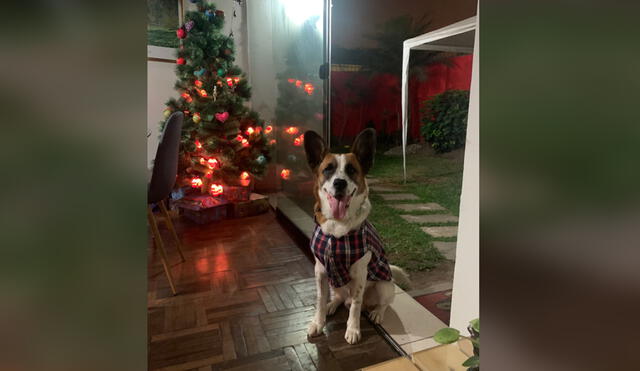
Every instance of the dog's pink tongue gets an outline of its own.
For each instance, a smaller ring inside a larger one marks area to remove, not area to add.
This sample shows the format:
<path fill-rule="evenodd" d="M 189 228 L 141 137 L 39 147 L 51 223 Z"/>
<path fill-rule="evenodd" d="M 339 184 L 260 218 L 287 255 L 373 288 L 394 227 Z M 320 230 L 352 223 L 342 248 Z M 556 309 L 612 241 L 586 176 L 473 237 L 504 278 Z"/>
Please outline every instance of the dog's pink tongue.
<path fill-rule="evenodd" d="M 339 200 L 331 196 L 328 198 L 334 219 L 342 219 L 345 217 L 346 213 L 347 198 L 346 197 L 341 200 Z"/>

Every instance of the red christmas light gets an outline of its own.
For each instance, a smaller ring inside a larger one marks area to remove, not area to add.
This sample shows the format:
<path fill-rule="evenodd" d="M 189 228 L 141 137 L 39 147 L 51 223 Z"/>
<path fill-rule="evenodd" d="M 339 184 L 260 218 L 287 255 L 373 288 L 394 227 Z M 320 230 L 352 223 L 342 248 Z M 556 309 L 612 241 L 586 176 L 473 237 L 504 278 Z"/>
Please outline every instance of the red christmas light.
<path fill-rule="evenodd" d="M 233 79 L 231 77 L 227 77 L 226 80 L 229 87 L 232 87 L 233 85 Z"/>
<path fill-rule="evenodd" d="M 315 88 L 314 88 L 313 84 L 310 83 L 306 83 L 304 86 L 305 93 L 306 91 L 308 95 L 312 95 Z"/>
<path fill-rule="evenodd" d="M 176 59 L 176 64 L 181 65 L 185 65 L 186 63 L 186 62 L 185 58 L 179 57 L 181 58 Z"/>
<path fill-rule="evenodd" d="M 298 131 L 299 131 L 297 127 L 291 126 L 286 129 L 285 132 L 291 135 L 294 135 L 298 133 Z"/>
<path fill-rule="evenodd" d="M 283 169 L 280 174 L 281 178 L 285 180 L 288 180 L 290 177 L 291 171 L 288 169 Z"/>
<path fill-rule="evenodd" d="M 236 138 L 236 139 L 238 142 L 242 142 L 244 138 L 243 139 L 242 135 L 239 134 Z"/>
<path fill-rule="evenodd" d="M 273 138 L 269 143 L 271 144 L 269 145 L 274 145 L 276 142 L 275 138 L 274 140 Z"/>
<path fill-rule="evenodd" d="M 192 98 L 191 97 L 188 93 L 184 92 L 182 94 L 181 92 L 181 97 L 187 101 L 190 102 Z"/>
<path fill-rule="evenodd" d="M 241 173 L 240 178 L 240 183 L 241 185 L 246 187 L 247 186 L 250 184 L 250 176 L 248 172 L 245 171 Z"/>
<path fill-rule="evenodd" d="M 304 135 L 300 135 L 300 136 L 294 139 L 294 145 L 297 146 L 301 146 L 303 144 L 304 140 Z"/>
<path fill-rule="evenodd" d="M 207 97 L 208 94 L 207 93 L 205 89 L 202 89 L 198 90 L 199 94 L 203 97 Z"/>
<path fill-rule="evenodd" d="M 240 178 L 242 180 L 250 179 L 249 178 L 250 176 L 248 172 L 245 171 L 241 173 Z"/>
<path fill-rule="evenodd" d="M 194 113 L 193 118 L 192 117 L 193 122 L 197 124 L 198 123 L 201 121 L 201 117 L 199 113 Z"/>
<path fill-rule="evenodd" d="M 286 80 L 290 83 L 294 83 L 296 80 L 292 78 L 288 78 L 290 79 Z"/>
<path fill-rule="evenodd" d="M 296 87 L 301 87 L 303 82 L 300 80 L 296 80 L 295 83 Z"/>
<path fill-rule="evenodd" d="M 202 186 L 203 182 L 200 177 L 196 177 L 191 180 L 191 185 L 193 188 L 197 188 Z"/>
<path fill-rule="evenodd" d="M 234 77 L 233 80 L 235 84 L 238 84 L 240 80 L 240 77 Z"/>
<path fill-rule="evenodd" d="M 199 150 L 202 149 L 202 144 L 198 141 L 200 140 L 195 140 L 195 144 L 197 149 Z"/>
<path fill-rule="evenodd" d="M 217 159 L 214 159 L 212 158 L 207 160 L 207 165 L 208 163 L 209 168 L 214 169 L 220 168 L 219 167 L 219 163 Z"/>
<path fill-rule="evenodd" d="M 244 132 L 248 135 L 250 135 L 254 133 L 255 131 L 253 127 L 248 127 L 246 131 Z"/>
<path fill-rule="evenodd" d="M 249 143 L 247 139 L 242 139 L 242 143 L 241 141 L 243 147 L 245 147 L 245 148 L 249 146 Z"/>
<path fill-rule="evenodd" d="M 199 162 L 201 165 L 205 165 L 207 163 L 206 159 L 201 157 L 199 160 Z"/>
<path fill-rule="evenodd" d="M 210 194 L 213 196 L 218 196 L 222 194 L 223 194 L 224 190 L 222 185 L 218 184 L 211 184 L 210 190 Z"/>
<path fill-rule="evenodd" d="M 203 85 L 202 81 L 198 80 L 195 80 L 194 85 L 199 88 L 201 88 Z"/>
<path fill-rule="evenodd" d="M 205 174 L 205 177 L 209 179 L 213 178 L 212 177 L 212 174 L 213 173 L 209 172 Z"/>
<path fill-rule="evenodd" d="M 273 128 L 271 125 L 269 125 L 265 127 L 265 134 L 268 134 L 272 132 Z"/>
<path fill-rule="evenodd" d="M 187 32 L 182 28 L 179 28 L 176 32 L 177 36 L 179 39 L 183 39 L 187 36 Z"/>

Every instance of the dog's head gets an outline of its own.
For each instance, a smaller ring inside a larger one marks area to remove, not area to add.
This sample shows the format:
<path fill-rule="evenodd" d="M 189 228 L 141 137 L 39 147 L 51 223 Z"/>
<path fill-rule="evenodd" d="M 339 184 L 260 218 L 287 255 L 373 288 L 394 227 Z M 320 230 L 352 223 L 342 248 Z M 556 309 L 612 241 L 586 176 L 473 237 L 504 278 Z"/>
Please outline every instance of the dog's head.
<path fill-rule="evenodd" d="M 335 154 L 328 152 L 323 140 L 315 131 L 307 131 L 304 136 L 304 145 L 308 163 L 315 176 L 314 194 L 317 202 L 316 207 L 326 219 L 333 219 L 342 220 L 349 219 L 368 197 L 368 189 L 366 184 L 365 177 L 373 164 L 376 140 L 374 129 L 366 129 L 359 134 L 353 144 L 351 153 L 343 154 Z"/>

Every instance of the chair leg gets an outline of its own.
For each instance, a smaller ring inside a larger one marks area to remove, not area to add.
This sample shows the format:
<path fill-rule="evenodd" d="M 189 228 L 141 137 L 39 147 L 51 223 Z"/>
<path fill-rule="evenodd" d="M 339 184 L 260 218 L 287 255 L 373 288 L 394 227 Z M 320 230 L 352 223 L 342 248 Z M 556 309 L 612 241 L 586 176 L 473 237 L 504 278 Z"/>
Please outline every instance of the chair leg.
<path fill-rule="evenodd" d="M 186 260 L 182 251 L 181 244 L 176 232 L 170 216 L 167 209 L 165 204 L 165 200 L 163 200 L 158 203 L 163 214 L 164 214 L 165 220 L 166 223 L 168 228 L 171 232 L 175 241 L 182 262 L 185 262 Z"/>
<path fill-rule="evenodd" d="M 148 206 L 147 212 L 148 216 L 148 220 L 152 230 L 154 237 L 155 245 L 157 246 L 161 256 L 161 260 L 168 280 L 172 291 L 173 295 L 177 294 L 176 290 L 170 270 L 167 261 L 167 257 L 166 252 L 164 248 L 162 240 L 155 218 L 152 211 L 151 206 Z"/>

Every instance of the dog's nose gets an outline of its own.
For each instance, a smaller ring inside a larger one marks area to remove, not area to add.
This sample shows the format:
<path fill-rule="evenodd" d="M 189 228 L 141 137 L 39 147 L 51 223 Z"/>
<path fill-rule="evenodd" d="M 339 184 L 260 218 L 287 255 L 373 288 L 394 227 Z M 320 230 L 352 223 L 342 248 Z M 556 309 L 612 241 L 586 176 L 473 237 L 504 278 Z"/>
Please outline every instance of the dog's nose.
<path fill-rule="evenodd" d="M 346 180 L 337 178 L 337 179 L 334 180 L 333 185 L 334 187 L 337 192 L 341 192 L 345 190 L 347 186 L 347 182 Z"/>

